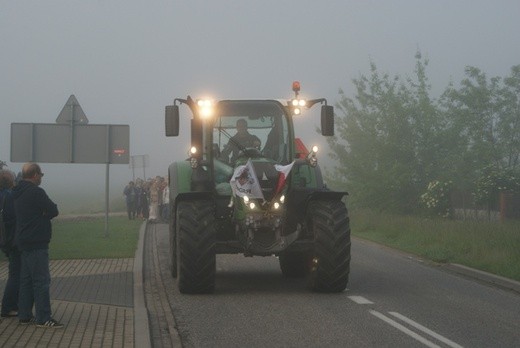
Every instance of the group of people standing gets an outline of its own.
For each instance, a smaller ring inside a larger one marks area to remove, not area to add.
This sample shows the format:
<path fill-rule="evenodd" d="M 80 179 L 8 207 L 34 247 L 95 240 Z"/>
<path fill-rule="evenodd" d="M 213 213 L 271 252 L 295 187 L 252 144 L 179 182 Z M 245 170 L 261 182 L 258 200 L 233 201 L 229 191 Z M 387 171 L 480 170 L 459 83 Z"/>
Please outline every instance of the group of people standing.
<path fill-rule="evenodd" d="M 49 244 L 51 239 L 52 229 L 51 220 L 59 214 L 57 206 L 40 186 L 44 174 L 38 164 L 30 162 L 23 166 L 21 174 L 21 180 L 15 184 L 15 174 L 7 169 L 0 170 L 0 208 L 4 225 L 1 248 L 9 260 L 9 266 L 8 278 L 4 292 L 0 314 L 2 318 L 18 317 L 19 324 L 24 325 L 34 324 L 38 327 L 49 328 L 61 328 L 65 326 L 52 318 L 50 300 Z M 33 306 L 36 312 L 33 316 Z"/>
<path fill-rule="evenodd" d="M 126 206 L 129 219 L 141 218 L 145 220 L 147 219 L 151 222 L 165 221 L 168 220 L 169 210 L 169 189 L 167 180 L 160 176 L 156 176 L 145 181 L 139 178 L 135 182 L 131 181 L 125 187 L 123 192 L 125 196 Z"/>

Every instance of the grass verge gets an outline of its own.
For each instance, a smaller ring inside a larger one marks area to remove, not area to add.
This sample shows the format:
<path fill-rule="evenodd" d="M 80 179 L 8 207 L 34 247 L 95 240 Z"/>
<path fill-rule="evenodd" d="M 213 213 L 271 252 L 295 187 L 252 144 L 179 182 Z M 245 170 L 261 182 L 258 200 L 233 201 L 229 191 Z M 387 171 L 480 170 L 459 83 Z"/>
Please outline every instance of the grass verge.
<path fill-rule="evenodd" d="M 520 221 L 494 222 L 472 221 L 460 221 L 441 219 L 431 219 L 413 216 L 401 216 L 365 211 L 351 211 L 351 222 L 352 234 L 358 237 L 370 240 L 401 250 L 414 254 L 426 259 L 442 263 L 456 263 L 520 281 Z"/>
<path fill-rule="evenodd" d="M 95 217 L 77 218 L 70 220 L 63 220 L 57 219 L 53 221 L 53 233 L 49 248 L 49 255 L 50 259 L 88 259 L 111 258 L 131 258 L 135 256 L 139 235 L 139 231 L 142 224 L 142 220 L 129 220 L 125 217 L 115 217 L 109 217 L 108 224 L 108 237 L 105 237 L 105 221 L 104 217 Z M 7 259 L 4 254 L 0 252 L 0 261 L 6 261 Z"/>
<path fill-rule="evenodd" d="M 105 237 L 105 220 L 102 216 L 98 218 L 80 219 L 70 220 L 59 220 L 53 221 L 53 234 L 51 242 L 49 246 L 49 253 L 50 259 L 86 259 L 109 258 L 129 258 L 134 257 L 137 246 L 139 231 L 142 221 L 137 219 L 135 220 L 129 220 L 125 217 L 109 217 L 108 224 L 108 237 Z"/>

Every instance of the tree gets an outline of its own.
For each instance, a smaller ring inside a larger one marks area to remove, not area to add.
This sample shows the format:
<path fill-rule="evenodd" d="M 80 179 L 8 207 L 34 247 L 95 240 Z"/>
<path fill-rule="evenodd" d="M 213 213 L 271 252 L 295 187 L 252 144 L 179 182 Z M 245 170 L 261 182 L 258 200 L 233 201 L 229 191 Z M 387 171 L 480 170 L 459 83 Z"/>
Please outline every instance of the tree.
<path fill-rule="evenodd" d="M 338 136 L 328 140 L 333 152 L 331 157 L 339 164 L 332 173 L 331 182 L 347 188 L 351 193 L 352 204 L 361 206 L 403 212 L 412 212 L 417 205 L 418 196 L 431 177 L 436 175 L 440 155 L 433 144 L 437 144 L 438 131 L 442 126 L 437 117 L 436 107 L 429 95 L 430 88 L 425 71 L 428 62 L 417 52 L 415 76 L 416 80 L 408 79 L 404 81 L 398 76 L 390 78 L 388 74 L 380 75 L 375 64 L 371 62 L 371 73 L 369 77 L 363 76 L 353 81 L 357 93 L 355 99 L 348 98 L 340 89 L 341 98 L 338 107 L 342 115 L 338 117 Z"/>
<path fill-rule="evenodd" d="M 498 125 L 502 140 L 503 162 L 503 166 L 514 171 L 520 170 L 520 65 L 511 67 L 511 76 L 504 78 L 504 88 L 500 90 L 500 95 L 503 101 L 503 117 L 501 121 Z"/>
<path fill-rule="evenodd" d="M 350 98 L 340 89 L 340 100 L 337 106 L 337 136 L 328 140 L 332 151 L 331 157 L 338 164 L 331 173 L 327 173 L 331 185 L 350 191 L 350 201 L 352 205 L 404 213 L 415 212 L 421 201 L 432 202 L 436 190 L 442 182 L 442 216 L 450 209 L 447 188 L 474 192 L 482 201 L 484 193 L 515 186 L 520 176 L 520 66 L 514 66 L 511 70 L 511 75 L 503 79 L 498 77 L 489 78 L 476 67 L 468 67 L 458 89 L 451 83 L 438 101 L 430 96 L 431 87 L 426 73 L 428 62 L 417 51 L 414 74 L 406 79 L 379 73 L 374 63 L 370 63 L 370 74 L 353 80 L 356 91 L 355 98 Z M 500 180 L 489 180 L 489 172 L 495 173 Z M 490 183 L 498 187 L 488 190 Z"/>
<path fill-rule="evenodd" d="M 461 86 L 458 90 L 450 86 L 441 98 L 448 118 L 452 120 L 451 131 L 459 140 L 457 151 L 453 151 L 455 166 L 452 176 L 456 178 L 457 186 L 473 190 L 482 202 L 482 191 L 491 194 L 498 192 L 498 188 L 482 190 L 477 183 L 501 182 L 488 179 L 492 177 L 506 177 L 511 175 L 520 168 L 520 66 L 514 66 L 511 70 L 511 75 L 503 79 L 496 77 L 488 79 L 484 73 L 476 67 L 466 67 L 466 78 L 462 80 Z M 487 197 L 488 201 L 497 197 Z"/>

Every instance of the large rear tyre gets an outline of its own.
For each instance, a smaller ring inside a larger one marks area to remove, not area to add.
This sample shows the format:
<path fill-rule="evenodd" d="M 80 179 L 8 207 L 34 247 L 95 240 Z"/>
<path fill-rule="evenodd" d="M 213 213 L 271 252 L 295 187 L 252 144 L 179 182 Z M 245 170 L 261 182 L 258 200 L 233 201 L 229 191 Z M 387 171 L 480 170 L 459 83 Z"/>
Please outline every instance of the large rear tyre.
<path fill-rule="evenodd" d="M 179 202 L 177 207 L 176 222 L 177 279 L 180 292 L 187 294 L 212 293 L 215 288 L 216 262 L 216 233 L 214 227 L 214 207 L 212 201 L 199 201 Z"/>
<path fill-rule="evenodd" d="M 351 245 L 350 230 L 348 212 L 343 202 L 339 201 L 316 201 L 311 203 L 309 207 L 310 217 L 310 226 L 314 234 L 314 255 L 310 269 L 309 282 L 310 287 L 313 291 L 322 292 L 341 292 L 346 288 L 350 271 Z"/>
<path fill-rule="evenodd" d="M 175 235 L 176 227 L 176 222 L 177 220 L 173 210 L 173 206 L 170 206 L 169 229 L 169 261 L 170 271 L 173 278 L 177 278 L 177 261 L 176 240 L 176 233 Z"/>
<path fill-rule="evenodd" d="M 279 255 L 279 262 L 282 273 L 284 277 L 289 278 L 303 278 L 309 274 L 309 269 L 312 259 L 312 255 L 308 253 L 302 252 L 284 252 Z"/>

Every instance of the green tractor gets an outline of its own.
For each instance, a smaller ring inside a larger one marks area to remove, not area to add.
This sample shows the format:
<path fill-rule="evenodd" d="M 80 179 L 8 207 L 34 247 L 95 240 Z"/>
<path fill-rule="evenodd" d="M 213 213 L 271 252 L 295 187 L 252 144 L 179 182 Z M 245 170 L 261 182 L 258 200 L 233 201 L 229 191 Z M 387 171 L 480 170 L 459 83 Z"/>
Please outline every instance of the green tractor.
<path fill-rule="evenodd" d="M 179 132 L 179 104 L 186 104 L 191 112 L 191 146 L 188 160 L 173 163 L 169 167 L 170 209 L 169 239 L 170 267 L 172 276 L 177 278 L 180 293 L 211 293 L 215 290 L 216 267 L 216 254 L 243 254 L 247 256 L 277 256 L 284 277 L 307 277 L 310 289 L 319 292 L 341 292 L 346 288 L 350 267 L 350 252 L 351 244 L 348 211 L 341 199 L 348 193 L 331 191 L 325 185 L 316 159 L 317 147 L 309 151 L 294 134 L 293 117 L 316 104 L 321 103 L 321 131 L 324 136 L 334 136 L 334 110 L 325 99 L 304 100 L 299 98 L 300 83 L 293 82 L 295 98 L 285 103 L 275 100 L 224 100 L 217 102 L 187 98 L 174 100 L 174 105 L 166 106 L 165 124 L 166 136 L 177 136 Z"/>

